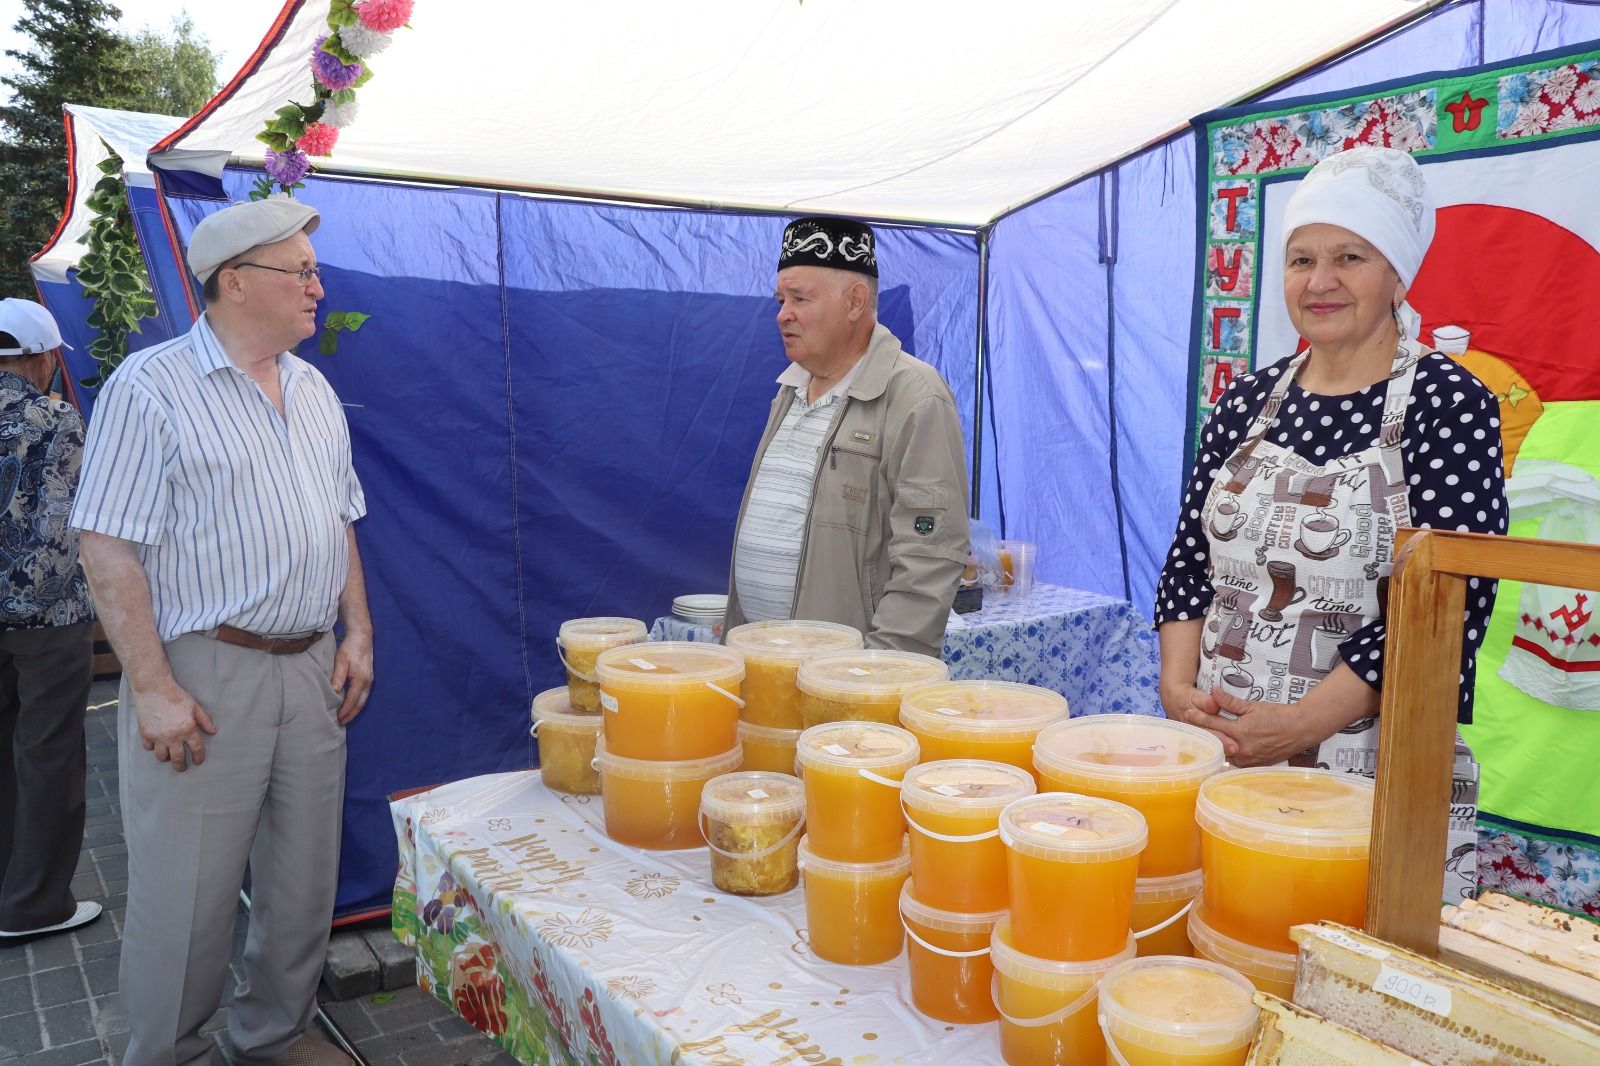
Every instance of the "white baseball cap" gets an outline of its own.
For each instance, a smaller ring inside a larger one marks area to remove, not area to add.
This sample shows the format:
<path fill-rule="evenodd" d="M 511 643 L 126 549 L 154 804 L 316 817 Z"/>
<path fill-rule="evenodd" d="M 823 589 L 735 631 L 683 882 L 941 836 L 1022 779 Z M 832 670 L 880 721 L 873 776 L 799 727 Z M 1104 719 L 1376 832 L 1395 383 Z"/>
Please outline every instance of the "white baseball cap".
<path fill-rule="evenodd" d="M 7 333 L 16 339 L 20 347 L 0 348 L 0 357 L 26 356 L 70 346 L 64 343 L 58 326 L 50 312 L 37 302 L 16 298 L 0 299 L 0 332 Z"/>

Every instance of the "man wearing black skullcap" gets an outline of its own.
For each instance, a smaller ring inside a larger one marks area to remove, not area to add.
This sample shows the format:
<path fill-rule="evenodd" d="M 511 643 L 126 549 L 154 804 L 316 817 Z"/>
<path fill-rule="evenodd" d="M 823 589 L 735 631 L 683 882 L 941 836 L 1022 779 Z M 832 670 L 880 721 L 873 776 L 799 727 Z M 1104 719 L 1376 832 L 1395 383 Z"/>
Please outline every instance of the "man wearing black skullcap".
<path fill-rule="evenodd" d="M 741 506 L 735 539 L 725 629 L 756 619 L 791 618 L 840 622 L 863 631 L 868 648 L 891 648 L 939 656 L 944 628 L 969 547 L 963 442 L 951 391 L 933 368 L 907 354 L 893 334 L 876 321 L 878 278 L 875 234 L 867 225 L 847 219 L 811 217 L 796 220 L 786 228 L 776 277 L 777 322 L 791 365 L 782 373 Z"/>

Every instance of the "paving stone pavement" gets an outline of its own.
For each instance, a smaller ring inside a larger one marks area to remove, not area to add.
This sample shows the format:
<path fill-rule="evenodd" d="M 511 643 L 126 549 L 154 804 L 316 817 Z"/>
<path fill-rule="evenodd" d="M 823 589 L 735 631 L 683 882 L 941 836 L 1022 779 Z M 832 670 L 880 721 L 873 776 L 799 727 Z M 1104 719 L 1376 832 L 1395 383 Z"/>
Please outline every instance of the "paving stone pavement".
<path fill-rule="evenodd" d="M 82 1066 L 119 1063 L 128 1040 L 127 1017 L 117 993 L 119 952 L 126 903 L 127 851 L 122 835 L 116 766 L 116 683 L 97 682 L 91 692 L 87 726 L 87 814 L 84 844 L 72 886 L 79 899 L 100 901 L 107 911 L 99 921 L 83 929 L 18 947 L 0 948 L 0 1062 L 16 1061 L 31 1066 Z M 517 1062 L 422 989 L 413 987 L 342 1002 L 325 1002 L 325 1010 L 372 1066 L 513 1066 Z M 247 921 L 242 908 L 234 930 L 233 954 L 224 1003 L 238 980 Z M 225 1028 L 225 1014 L 219 1010 L 202 1030 L 215 1035 Z"/>

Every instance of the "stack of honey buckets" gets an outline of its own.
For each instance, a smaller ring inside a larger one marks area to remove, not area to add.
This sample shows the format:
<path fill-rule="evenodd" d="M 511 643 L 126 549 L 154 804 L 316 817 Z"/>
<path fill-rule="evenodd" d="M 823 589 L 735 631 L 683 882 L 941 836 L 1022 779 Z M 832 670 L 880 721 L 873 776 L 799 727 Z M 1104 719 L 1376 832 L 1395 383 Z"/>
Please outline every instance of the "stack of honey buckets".
<path fill-rule="evenodd" d="M 804 621 L 757 622 L 729 631 L 725 645 L 647 642 L 641 621 L 611 618 L 568 621 L 559 638 L 570 685 L 539 694 L 534 707 L 544 780 L 553 790 L 602 794 L 607 833 L 620 842 L 655 850 L 710 846 L 713 882 L 723 891 L 748 896 L 781 894 L 803 881 L 810 949 L 820 960 L 852 966 L 890 962 L 905 949 L 913 1004 L 925 1015 L 954 1025 L 997 1021 L 1002 1057 L 1011 1066 L 1093 1063 L 1227 1065 L 1243 1063 L 1256 1026 L 1255 989 L 1290 997 L 1296 968 L 1289 927 L 1326 918 L 1358 927 L 1363 921 L 1373 792 L 1366 778 L 1311 768 L 1226 769 L 1222 745 L 1211 732 L 1163 719 L 1118 713 L 1068 718 L 1067 700 L 1046 688 L 995 681 L 950 681 L 944 662 L 912 653 L 863 650 L 861 633 L 844 625 Z"/>

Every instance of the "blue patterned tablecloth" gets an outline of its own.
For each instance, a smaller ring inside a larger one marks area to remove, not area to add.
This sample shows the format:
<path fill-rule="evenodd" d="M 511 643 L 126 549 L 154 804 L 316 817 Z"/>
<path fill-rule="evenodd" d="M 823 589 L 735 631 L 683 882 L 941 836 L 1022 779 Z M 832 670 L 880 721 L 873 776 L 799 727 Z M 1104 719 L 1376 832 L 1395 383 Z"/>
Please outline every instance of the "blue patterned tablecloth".
<path fill-rule="evenodd" d="M 980 612 L 950 616 L 942 652 L 954 678 L 1003 680 L 1038 685 L 1065 694 L 1073 715 L 1104 713 L 1160 714 L 1158 694 L 1159 655 L 1154 633 L 1131 603 L 1091 592 L 1038 583 L 1027 597 L 988 599 Z M 716 641 L 711 626 L 696 625 L 671 616 L 655 619 L 650 639 Z"/>

